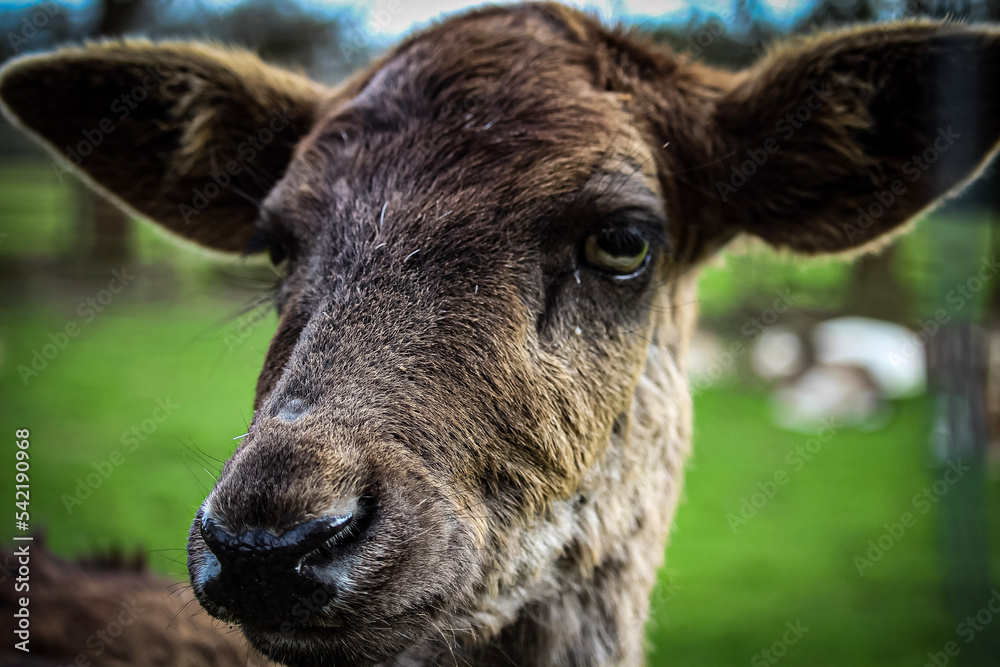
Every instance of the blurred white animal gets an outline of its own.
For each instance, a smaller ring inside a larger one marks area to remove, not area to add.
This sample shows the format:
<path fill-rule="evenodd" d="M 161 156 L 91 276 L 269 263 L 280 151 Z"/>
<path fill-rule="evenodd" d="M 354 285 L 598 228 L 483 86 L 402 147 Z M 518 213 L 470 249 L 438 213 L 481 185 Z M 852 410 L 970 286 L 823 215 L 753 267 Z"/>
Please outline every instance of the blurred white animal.
<path fill-rule="evenodd" d="M 775 420 L 781 427 L 808 433 L 816 430 L 824 419 L 833 419 L 841 424 L 866 429 L 879 429 L 891 415 L 891 407 L 885 400 L 917 395 L 927 387 L 924 345 L 919 335 L 900 325 L 863 317 L 843 317 L 822 322 L 811 330 L 808 347 L 800 336 L 788 329 L 773 327 L 760 337 L 752 349 L 751 360 L 754 371 L 763 379 L 781 382 L 772 397 Z M 813 363 L 803 371 L 807 359 Z"/>

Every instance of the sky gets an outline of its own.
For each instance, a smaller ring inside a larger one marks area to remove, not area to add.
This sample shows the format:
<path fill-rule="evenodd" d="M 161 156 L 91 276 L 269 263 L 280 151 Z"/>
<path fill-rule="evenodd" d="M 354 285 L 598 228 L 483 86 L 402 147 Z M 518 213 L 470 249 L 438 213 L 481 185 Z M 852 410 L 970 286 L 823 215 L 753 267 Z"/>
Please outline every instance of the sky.
<path fill-rule="evenodd" d="M 299 0 L 302 5 L 313 8 L 319 12 L 339 10 L 346 6 L 361 10 L 367 18 L 369 29 L 373 36 L 392 39 L 427 24 L 432 19 L 484 3 L 465 0 L 358 0 L 351 2 L 340 0 Z M 630 22 L 667 22 L 684 24 L 691 20 L 714 15 L 726 20 L 731 17 L 734 0 L 562 0 L 568 4 L 595 11 L 608 20 L 626 19 Z M 813 4 L 814 0 L 759 0 L 759 8 L 769 22 L 782 29 L 791 28 L 797 19 Z M 0 10 L 38 4 L 38 0 L 0 0 Z M 94 0 L 57 0 L 60 5 L 79 6 L 86 5 Z M 205 0 L 221 7 L 237 4 L 240 0 Z"/>
<path fill-rule="evenodd" d="M 734 0 L 562 0 L 567 4 L 598 12 L 602 17 L 612 20 L 626 18 L 631 21 L 660 21 L 685 23 L 690 19 L 699 15 L 716 15 L 725 20 L 731 16 Z M 370 22 L 377 23 L 376 30 L 388 37 L 394 37 L 423 25 L 438 16 L 482 4 L 465 0 L 362 0 L 353 6 L 365 8 Z M 763 0 L 760 4 L 768 19 L 780 27 L 789 26 L 813 4 L 813 0 Z M 335 3 L 325 3 L 315 0 L 309 4 L 330 6 Z M 379 18 L 388 19 L 380 22 Z M 390 8 L 398 10 L 393 13 Z"/>

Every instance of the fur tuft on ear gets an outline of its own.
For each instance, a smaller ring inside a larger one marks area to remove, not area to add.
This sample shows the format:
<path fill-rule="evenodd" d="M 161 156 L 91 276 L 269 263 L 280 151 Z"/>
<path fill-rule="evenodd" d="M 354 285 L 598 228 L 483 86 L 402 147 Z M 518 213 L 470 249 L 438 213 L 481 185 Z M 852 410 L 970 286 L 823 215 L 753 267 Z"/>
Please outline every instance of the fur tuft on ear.
<path fill-rule="evenodd" d="M 219 251 L 241 251 L 252 236 L 257 204 L 286 169 L 298 139 L 310 129 L 316 108 L 328 90 L 301 76 L 268 65 L 249 52 L 197 44 L 127 40 L 92 44 L 14 60 L 0 71 L 0 97 L 5 115 L 32 135 L 63 162 L 77 168 L 94 187 L 134 214 L 152 219 L 178 235 Z"/>
<path fill-rule="evenodd" d="M 714 119 L 726 148 L 714 178 L 724 220 L 775 245 L 807 253 L 837 252 L 865 245 L 896 228 L 971 181 L 996 152 L 1000 134 L 1000 101 L 995 88 L 1000 77 L 1000 29 L 947 22 L 910 21 L 835 31 L 790 41 L 773 51 L 756 66 L 736 75 L 718 102 Z M 954 95 L 948 81 L 965 80 L 967 95 Z"/>

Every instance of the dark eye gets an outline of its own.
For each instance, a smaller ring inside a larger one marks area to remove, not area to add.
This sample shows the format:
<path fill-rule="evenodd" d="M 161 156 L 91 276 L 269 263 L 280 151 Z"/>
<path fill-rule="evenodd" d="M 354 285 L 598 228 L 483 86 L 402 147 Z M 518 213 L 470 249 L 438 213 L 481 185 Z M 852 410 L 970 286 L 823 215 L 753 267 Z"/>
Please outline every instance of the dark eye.
<path fill-rule="evenodd" d="M 626 276 L 635 273 L 644 266 L 649 253 L 649 243 L 637 230 L 626 227 L 608 227 L 590 236 L 585 241 L 584 252 L 586 260 L 592 267 L 617 276 Z"/>
<path fill-rule="evenodd" d="M 266 228 L 258 228 L 242 253 L 247 256 L 266 251 L 271 261 L 272 267 L 277 275 L 283 278 L 287 276 L 289 260 L 292 253 L 288 241 Z"/>
<path fill-rule="evenodd" d="M 288 250 L 283 246 L 273 246 L 268 249 L 269 255 L 271 261 L 272 267 L 277 275 L 282 278 L 287 277 L 289 261 L 290 256 Z"/>

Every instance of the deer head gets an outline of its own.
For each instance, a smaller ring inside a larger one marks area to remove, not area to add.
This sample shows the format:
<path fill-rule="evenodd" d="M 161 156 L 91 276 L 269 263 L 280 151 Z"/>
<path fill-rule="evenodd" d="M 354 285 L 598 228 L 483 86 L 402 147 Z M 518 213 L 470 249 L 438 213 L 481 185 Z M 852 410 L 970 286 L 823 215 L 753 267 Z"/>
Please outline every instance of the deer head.
<path fill-rule="evenodd" d="M 428 28 L 337 88 L 326 87 L 237 51 L 184 43 L 108 42 L 19 59 L 3 70 L 0 93 L 9 116 L 121 206 L 200 246 L 227 253 L 268 253 L 284 273 L 276 299 L 280 321 L 258 382 L 253 423 L 194 519 L 188 542 L 193 590 L 210 615 L 239 625 L 252 645 L 291 665 L 460 664 L 604 665 L 641 663 L 643 620 L 680 488 L 691 428 L 684 356 L 694 323 L 695 281 L 698 265 L 741 232 L 802 253 L 844 252 L 873 244 L 970 180 L 993 154 L 1000 134 L 1000 99 L 940 100 L 933 93 L 939 72 L 976 72 L 988 82 L 1000 75 L 1000 31 L 951 23 L 909 22 L 825 33 L 784 43 L 745 72 L 716 71 L 557 5 L 533 4 L 476 11 Z"/>

